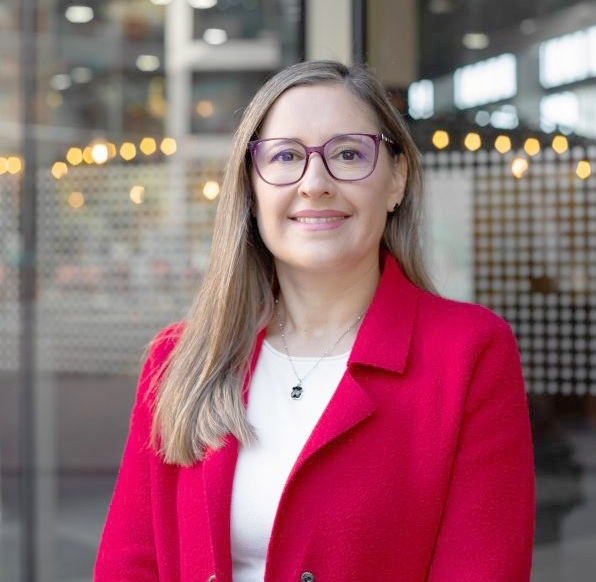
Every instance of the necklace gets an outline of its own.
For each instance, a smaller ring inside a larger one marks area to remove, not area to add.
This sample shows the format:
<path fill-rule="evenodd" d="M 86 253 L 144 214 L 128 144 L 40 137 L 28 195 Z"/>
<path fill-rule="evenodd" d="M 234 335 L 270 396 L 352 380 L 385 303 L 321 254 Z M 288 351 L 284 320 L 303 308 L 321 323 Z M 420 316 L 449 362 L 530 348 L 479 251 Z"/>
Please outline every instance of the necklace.
<path fill-rule="evenodd" d="M 276 310 L 276 315 L 279 322 L 280 333 L 284 349 L 285 352 L 290 362 L 293 372 L 297 379 L 297 384 L 291 388 L 290 397 L 294 400 L 301 400 L 303 389 L 302 385 L 304 381 L 335 348 L 340 342 L 360 321 L 365 313 L 361 313 L 356 319 L 335 341 L 331 347 L 327 349 L 309 370 L 301 378 L 297 372 L 294 363 L 289 353 L 285 336 L 285 321 L 282 321 L 278 306 Z M 278 305 L 278 299 L 274 302 Z"/>

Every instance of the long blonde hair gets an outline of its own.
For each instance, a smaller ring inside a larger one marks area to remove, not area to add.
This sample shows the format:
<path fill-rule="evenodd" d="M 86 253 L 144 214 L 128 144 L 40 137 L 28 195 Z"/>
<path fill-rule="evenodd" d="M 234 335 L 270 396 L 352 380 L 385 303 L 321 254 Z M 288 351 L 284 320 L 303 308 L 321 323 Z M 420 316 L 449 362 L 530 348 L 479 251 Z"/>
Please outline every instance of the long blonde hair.
<path fill-rule="evenodd" d="M 364 67 L 347 67 L 335 61 L 313 61 L 295 64 L 274 75 L 256 94 L 246 109 L 234 137 L 234 145 L 226 168 L 216 216 L 209 265 L 182 334 L 165 366 L 155 402 L 152 439 L 153 445 L 167 463 L 189 465 L 203 458 L 207 448 L 220 448 L 226 435 L 232 434 L 244 445 L 254 439 L 254 433 L 245 416 L 243 386 L 258 332 L 267 325 L 272 314 L 277 283 L 272 256 L 261 240 L 252 211 L 251 160 L 247 150 L 247 142 L 258 137 L 259 130 L 270 108 L 285 91 L 294 86 L 334 83 L 344 86 L 371 108 L 377 114 L 380 129 L 397 144 L 398 151 L 407 158 L 408 176 L 404 198 L 398 213 L 389 213 L 382 243 L 397 260 L 408 278 L 419 287 L 434 290 L 425 269 L 420 241 L 422 194 L 420 156 L 399 113 L 394 107 L 380 83 Z"/>

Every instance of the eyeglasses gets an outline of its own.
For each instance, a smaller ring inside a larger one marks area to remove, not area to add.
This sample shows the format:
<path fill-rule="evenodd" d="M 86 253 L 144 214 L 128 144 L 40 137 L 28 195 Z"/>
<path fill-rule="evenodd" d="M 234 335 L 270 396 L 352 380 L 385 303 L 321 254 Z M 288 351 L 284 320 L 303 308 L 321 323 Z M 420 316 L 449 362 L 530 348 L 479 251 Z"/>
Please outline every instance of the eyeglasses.
<path fill-rule="evenodd" d="M 258 175 L 267 183 L 278 186 L 290 185 L 299 181 L 305 174 L 312 153 L 319 153 L 327 171 L 335 179 L 341 181 L 357 181 L 368 177 L 375 169 L 378 156 L 379 144 L 382 140 L 395 150 L 396 143 L 382 133 L 376 135 L 370 134 L 355 133 L 335 136 L 320 146 L 309 147 L 297 140 L 288 138 L 274 138 L 255 140 L 247 144 Z"/>

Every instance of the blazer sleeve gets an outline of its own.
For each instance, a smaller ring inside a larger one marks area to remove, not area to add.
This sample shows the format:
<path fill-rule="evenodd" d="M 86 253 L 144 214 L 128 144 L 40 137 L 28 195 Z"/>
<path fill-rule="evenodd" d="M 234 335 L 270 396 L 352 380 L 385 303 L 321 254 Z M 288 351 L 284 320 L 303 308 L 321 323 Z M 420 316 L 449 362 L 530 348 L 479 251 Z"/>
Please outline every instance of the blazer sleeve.
<path fill-rule="evenodd" d="M 150 439 L 152 416 L 149 402 L 153 385 L 165 359 L 164 338 L 168 336 L 168 332 L 162 332 L 154 341 L 141 371 L 136 398 L 131 415 L 129 432 L 122 459 L 112 499 L 99 545 L 94 572 L 94 582 L 157 582 L 159 578 L 152 515 L 151 482 L 150 465 L 153 454 L 150 444 Z"/>
<path fill-rule="evenodd" d="M 449 491 L 427 582 L 529 582 L 534 531 L 535 500 L 533 452 L 529 417 L 520 361 L 514 336 L 506 322 L 498 320 L 495 332 L 477 359 L 468 389 L 467 398 L 449 485 Z"/>

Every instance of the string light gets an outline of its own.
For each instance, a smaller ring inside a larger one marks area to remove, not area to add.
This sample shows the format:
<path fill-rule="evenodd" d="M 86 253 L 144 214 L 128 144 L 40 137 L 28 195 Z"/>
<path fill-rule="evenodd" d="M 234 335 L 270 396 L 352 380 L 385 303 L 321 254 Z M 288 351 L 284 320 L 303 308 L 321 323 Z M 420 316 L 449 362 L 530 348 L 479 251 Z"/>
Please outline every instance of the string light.
<path fill-rule="evenodd" d="M 9 156 L 7 165 L 9 173 L 15 175 L 21 172 L 23 168 L 23 164 L 20 158 L 16 156 Z"/>
<path fill-rule="evenodd" d="M 0 175 L 9 174 L 14 175 L 18 174 L 22 172 L 24 168 L 23 162 L 21 158 L 17 156 L 9 156 L 7 157 L 0 157 Z"/>
<path fill-rule="evenodd" d="M 529 168 L 529 163 L 527 159 L 521 157 L 517 157 L 512 161 L 511 168 L 512 173 L 515 178 L 520 179 L 526 172 Z"/>
<path fill-rule="evenodd" d="M 511 140 L 508 136 L 504 135 L 499 135 L 495 140 L 495 148 L 499 153 L 504 154 L 508 152 L 512 149 L 512 144 Z"/>
<path fill-rule="evenodd" d="M 86 164 L 91 165 L 95 162 L 94 161 L 92 155 L 92 150 L 91 146 L 86 146 L 83 151 L 83 160 Z"/>
<path fill-rule="evenodd" d="M 582 160 L 578 162 L 576 170 L 576 174 L 581 180 L 586 180 L 590 177 L 592 172 L 590 163 L 586 160 Z"/>
<path fill-rule="evenodd" d="M 173 155 L 177 150 L 177 144 L 175 139 L 166 137 L 161 141 L 160 149 L 163 154 L 167 156 Z"/>
<path fill-rule="evenodd" d="M 145 188 L 141 185 L 134 185 L 131 189 L 129 195 L 130 198 L 133 203 L 139 205 L 144 203 Z"/>
<path fill-rule="evenodd" d="M 535 138 L 527 138 L 524 144 L 524 150 L 528 155 L 532 157 L 538 154 L 541 150 L 540 142 Z"/>
<path fill-rule="evenodd" d="M 129 161 L 135 158 L 137 154 L 136 147 L 134 143 L 128 142 L 124 142 L 121 146 L 119 151 L 121 158 L 125 160 L 125 161 Z"/>
<path fill-rule="evenodd" d="M 553 138 L 552 143 L 552 148 L 556 153 L 561 154 L 569 149 L 569 145 L 568 140 L 565 136 L 558 135 Z"/>
<path fill-rule="evenodd" d="M 220 184 L 216 181 L 211 180 L 206 182 L 203 188 L 203 196 L 209 200 L 213 200 L 219 195 L 220 191 Z"/>
<path fill-rule="evenodd" d="M 155 139 L 150 137 L 144 137 L 141 141 L 139 147 L 142 153 L 148 156 L 154 154 L 157 149 L 157 145 Z"/>
<path fill-rule="evenodd" d="M 52 167 L 51 172 L 52 176 L 57 180 L 59 180 L 63 177 L 68 174 L 68 167 L 66 163 L 60 161 L 54 163 Z"/>
<path fill-rule="evenodd" d="M 481 138 L 479 134 L 475 132 L 471 132 L 466 135 L 464 141 L 464 145 L 468 150 L 473 152 L 478 150 L 482 146 L 482 142 Z"/>
<path fill-rule="evenodd" d="M 91 157 L 92 161 L 99 165 L 103 164 L 107 162 L 109 158 L 109 150 L 107 144 L 103 142 L 96 142 L 91 147 Z"/>
<path fill-rule="evenodd" d="M 68 163 L 74 166 L 80 165 L 83 161 L 83 153 L 81 149 L 77 147 L 71 147 L 68 151 L 66 155 L 66 160 L 67 158 Z"/>
<path fill-rule="evenodd" d="M 445 149 L 449 145 L 450 141 L 449 135 L 446 131 L 442 130 L 438 130 L 433 133 L 432 142 L 436 149 L 440 150 Z"/>
<path fill-rule="evenodd" d="M 137 146 L 132 142 L 126 141 L 121 144 L 119 148 L 114 143 L 101 139 L 92 142 L 84 148 L 74 146 L 69 148 L 65 157 L 65 161 L 72 166 L 78 166 L 84 162 L 89 165 L 94 164 L 101 165 L 105 164 L 119 155 L 122 160 L 131 161 L 138 155 Z M 148 157 L 158 150 L 158 142 L 152 137 L 147 136 L 142 139 L 138 146 L 138 150 Z M 164 137 L 159 144 L 159 149 L 163 155 L 170 156 L 176 153 L 177 149 L 177 143 L 175 139 L 170 137 Z M 53 176 L 55 172 L 61 175 L 65 172 L 57 167 L 51 171 Z"/>
<path fill-rule="evenodd" d="M 109 142 L 106 144 L 108 152 L 108 157 L 109 159 L 113 159 L 117 154 L 117 149 L 114 143 Z"/>

